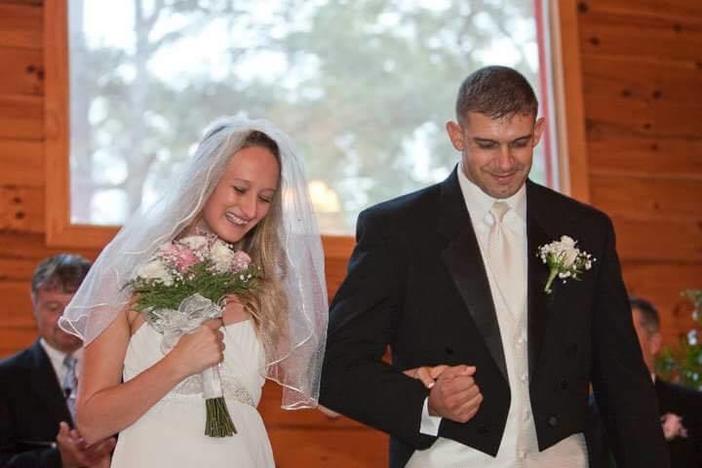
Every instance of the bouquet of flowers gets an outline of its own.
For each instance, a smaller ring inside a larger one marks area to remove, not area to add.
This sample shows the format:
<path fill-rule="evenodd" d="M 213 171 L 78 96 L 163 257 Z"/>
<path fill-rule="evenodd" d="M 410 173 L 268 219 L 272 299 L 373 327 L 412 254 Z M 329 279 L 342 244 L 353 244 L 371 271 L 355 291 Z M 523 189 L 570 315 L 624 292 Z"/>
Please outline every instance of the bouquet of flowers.
<path fill-rule="evenodd" d="M 213 235 L 193 235 L 166 243 L 159 248 L 152 258 L 139 268 L 127 285 L 134 291 L 135 297 L 134 309 L 142 314 L 147 322 L 163 336 L 161 347 L 164 353 L 168 352 L 177 342 L 180 337 L 194 330 L 207 320 L 222 317 L 224 299 L 229 295 L 246 293 L 255 289 L 260 274 L 258 269 L 252 265 L 250 257 L 244 251 L 234 251 L 230 245 Z M 212 437 L 232 436 L 236 431 L 225 403 L 218 366 L 214 366 L 201 372 L 203 391 L 207 413 L 205 434 Z"/>

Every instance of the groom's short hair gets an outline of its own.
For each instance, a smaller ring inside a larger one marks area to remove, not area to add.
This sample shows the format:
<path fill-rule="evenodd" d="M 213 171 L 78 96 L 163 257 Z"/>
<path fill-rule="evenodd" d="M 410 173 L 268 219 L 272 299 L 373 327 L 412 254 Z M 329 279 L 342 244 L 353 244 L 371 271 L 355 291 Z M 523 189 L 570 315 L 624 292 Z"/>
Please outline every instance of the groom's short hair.
<path fill-rule="evenodd" d="M 462 124 L 469 111 L 484 114 L 494 119 L 511 116 L 517 114 L 536 116 L 538 111 L 538 101 L 533 89 L 526 78 L 519 72 L 509 67 L 501 66 L 488 66 L 479 69 L 466 77 L 459 89 L 455 107 L 457 121 Z"/>

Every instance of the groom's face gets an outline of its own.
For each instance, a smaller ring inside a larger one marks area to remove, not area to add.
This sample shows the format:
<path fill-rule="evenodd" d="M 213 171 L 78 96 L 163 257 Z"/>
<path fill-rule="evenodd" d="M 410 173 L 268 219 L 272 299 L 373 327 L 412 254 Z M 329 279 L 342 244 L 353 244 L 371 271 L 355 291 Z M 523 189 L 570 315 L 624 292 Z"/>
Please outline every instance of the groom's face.
<path fill-rule="evenodd" d="M 466 176 L 490 196 L 498 199 L 507 198 L 515 194 L 525 182 L 531 168 L 534 148 L 539 142 L 543 132 L 544 119 L 537 119 L 531 114 L 515 114 L 499 118 L 493 118 L 485 114 L 469 111 L 462 123 L 448 122 L 447 129 L 453 146 L 462 153 L 463 168 Z"/>

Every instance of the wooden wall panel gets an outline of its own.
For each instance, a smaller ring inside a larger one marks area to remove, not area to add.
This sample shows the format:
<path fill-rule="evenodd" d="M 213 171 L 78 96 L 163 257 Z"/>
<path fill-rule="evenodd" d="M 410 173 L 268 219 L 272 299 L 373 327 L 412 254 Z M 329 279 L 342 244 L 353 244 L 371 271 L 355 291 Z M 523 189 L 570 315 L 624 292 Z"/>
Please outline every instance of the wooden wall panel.
<path fill-rule="evenodd" d="M 696 63 L 686 62 L 678 62 L 676 66 L 671 66 L 670 62 L 656 61 L 638 61 L 628 60 L 624 61 L 615 56 L 603 56 L 599 55 L 584 55 L 582 62 L 587 78 L 584 89 L 588 96 L 629 101 L 642 101 L 649 104 L 661 103 L 665 104 L 686 105 L 694 107 L 701 107 L 702 103 L 691 101 L 689 84 L 698 80 L 702 74 L 702 70 Z"/>
<path fill-rule="evenodd" d="M 27 281 L 4 281 L 0 283 L 0 295 L 3 299 L 3 306 L 5 309 L 3 316 L 3 326 L 9 328 L 19 328 L 32 329 L 35 324 L 31 308 L 30 289 Z"/>
<path fill-rule="evenodd" d="M 30 187 L 4 186 L 0 186 L 0 230 L 21 232 L 40 233 L 44 233 L 44 192 L 42 188 Z"/>
<path fill-rule="evenodd" d="M 0 95 L 0 139 L 41 140 L 43 136 L 43 102 L 41 96 L 4 95 Z"/>
<path fill-rule="evenodd" d="M 43 144 L 39 141 L 29 141 L 6 139 L 0 139 L 0 185 L 5 186 L 18 186 L 39 188 L 44 186 Z"/>
<path fill-rule="evenodd" d="M 10 2 L 6 0 L 0 1 L 0 47 L 9 48 L 21 48 L 42 49 L 42 9 L 39 7 L 33 7 L 22 2 Z"/>
<path fill-rule="evenodd" d="M 615 128 L 609 129 L 605 126 L 592 123 L 590 127 L 588 145 L 591 174 L 595 176 L 603 172 L 607 174 L 652 175 L 674 179 L 698 180 L 702 179 L 702 158 L 698 155 L 702 154 L 702 139 L 668 138 L 659 138 L 639 136 L 631 134 L 622 134 L 621 130 Z"/>
<path fill-rule="evenodd" d="M 0 328 L 0 356 L 4 357 L 12 354 L 19 350 L 27 347 L 37 339 L 35 327 L 28 328 L 24 327 L 10 327 L 4 326 Z"/>
<path fill-rule="evenodd" d="M 43 86 L 43 58 L 40 50 L 30 49 L 8 48 L 0 48 L 0 63 L 2 63 L 3 71 L 0 75 L 0 94 L 12 95 L 14 94 L 41 95 Z"/>
<path fill-rule="evenodd" d="M 344 417 L 331 418 L 317 410 L 308 410 L 286 411 L 280 409 L 281 395 L 280 389 L 277 385 L 268 383 L 265 387 L 259 408 L 268 430 L 276 459 L 277 466 L 281 468 L 313 467 L 346 468 L 387 467 L 387 436 L 381 432 L 371 429 Z"/>
<path fill-rule="evenodd" d="M 694 0 L 594 0 L 579 2 L 583 84 L 589 163 L 591 202 L 612 215 L 618 238 L 618 250 L 623 261 L 624 277 L 631 292 L 652 300 L 661 310 L 665 343 L 672 344 L 691 327 L 689 305 L 680 295 L 681 290 L 702 287 L 702 137 L 702 3 Z"/>
<path fill-rule="evenodd" d="M 702 262 L 702 226 L 699 222 L 691 221 L 672 221 L 657 219 L 637 219 L 635 212 L 631 215 L 621 216 L 612 216 L 617 236 L 617 245 L 619 254 L 623 260 L 635 260 L 655 262 L 691 262 L 698 263 Z M 681 285 L 681 288 L 695 287 L 695 285 Z"/>
<path fill-rule="evenodd" d="M 679 263 L 671 262 L 657 263 L 642 261 L 623 261 L 624 278 L 630 293 L 638 296 L 655 298 L 657 305 L 663 313 L 661 318 L 664 340 L 668 343 L 675 343 L 691 326 L 690 304 L 681 294 L 681 290 L 691 286 L 685 285 L 699 285 L 702 277 L 702 264 L 696 263 Z"/>
<path fill-rule="evenodd" d="M 592 1 L 580 1 L 580 10 L 584 12 L 592 10 L 609 13 L 621 13 L 630 14 L 634 11 L 637 15 L 646 16 L 661 17 L 673 19 L 680 18 L 695 18 L 699 19 L 702 15 L 702 3 L 694 0 L 596 0 Z"/>
<path fill-rule="evenodd" d="M 619 128 L 623 132 L 633 133 L 645 138 L 670 138 L 695 139 L 702 119 L 702 105 L 696 102 L 689 104 L 670 103 L 663 101 L 651 102 L 628 100 L 629 99 L 614 100 L 606 97 L 588 96 L 587 103 L 590 107 L 587 111 L 587 119 L 599 122 Z"/>
<path fill-rule="evenodd" d="M 665 220 L 684 222 L 693 222 L 697 219 L 702 219 L 702 179 L 697 180 L 684 178 L 661 177 L 653 174 L 643 176 L 639 175 L 595 173 L 591 177 L 591 192 L 593 199 L 599 200 L 599 207 L 612 215 L 622 215 L 638 219 Z"/>
<path fill-rule="evenodd" d="M 624 10 L 607 10 L 596 1 L 583 1 L 581 5 L 588 5 L 588 8 L 581 8 L 584 28 L 581 27 L 582 41 L 582 52 L 586 54 L 622 57 L 622 61 L 650 60 L 683 61 L 694 63 L 700 60 L 699 53 L 702 48 L 702 23 L 699 16 L 689 16 L 671 17 L 661 14 L 665 11 L 662 6 L 657 10 L 660 14 L 640 14 L 636 1 L 630 2 L 631 8 Z"/>

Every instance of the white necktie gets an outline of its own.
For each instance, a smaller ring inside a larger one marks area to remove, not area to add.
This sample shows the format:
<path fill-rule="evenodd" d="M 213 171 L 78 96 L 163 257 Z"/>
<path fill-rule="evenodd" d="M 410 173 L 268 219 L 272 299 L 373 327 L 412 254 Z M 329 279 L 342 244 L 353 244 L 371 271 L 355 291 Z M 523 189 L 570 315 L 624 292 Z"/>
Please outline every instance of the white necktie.
<path fill-rule="evenodd" d="M 507 203 L 499 201 L 494 203 L 490 211 L 493 219 L 488 239 L 488 248 L 490 267 L 493 272 L 498 287 L 509 308 L 513 311 L 518 307 L 517 300 L 519 292 L 519 266 L 515 250 L 517 246 L 513 235 L 503 222 L 505 216 L 510 209 Z"/>
<path fill-rule="evenodd" d="M 62 386 L 64 392 L 67 405 L 72 418 L 75 422 L 75 412 L 77 388 L 77 380 L 75 370 L 76 362 L 76 358 L 70 354 L 67 354 L 64 359 L 63 364 L 66 369 L 66 372 L 63 379 Z"/>

